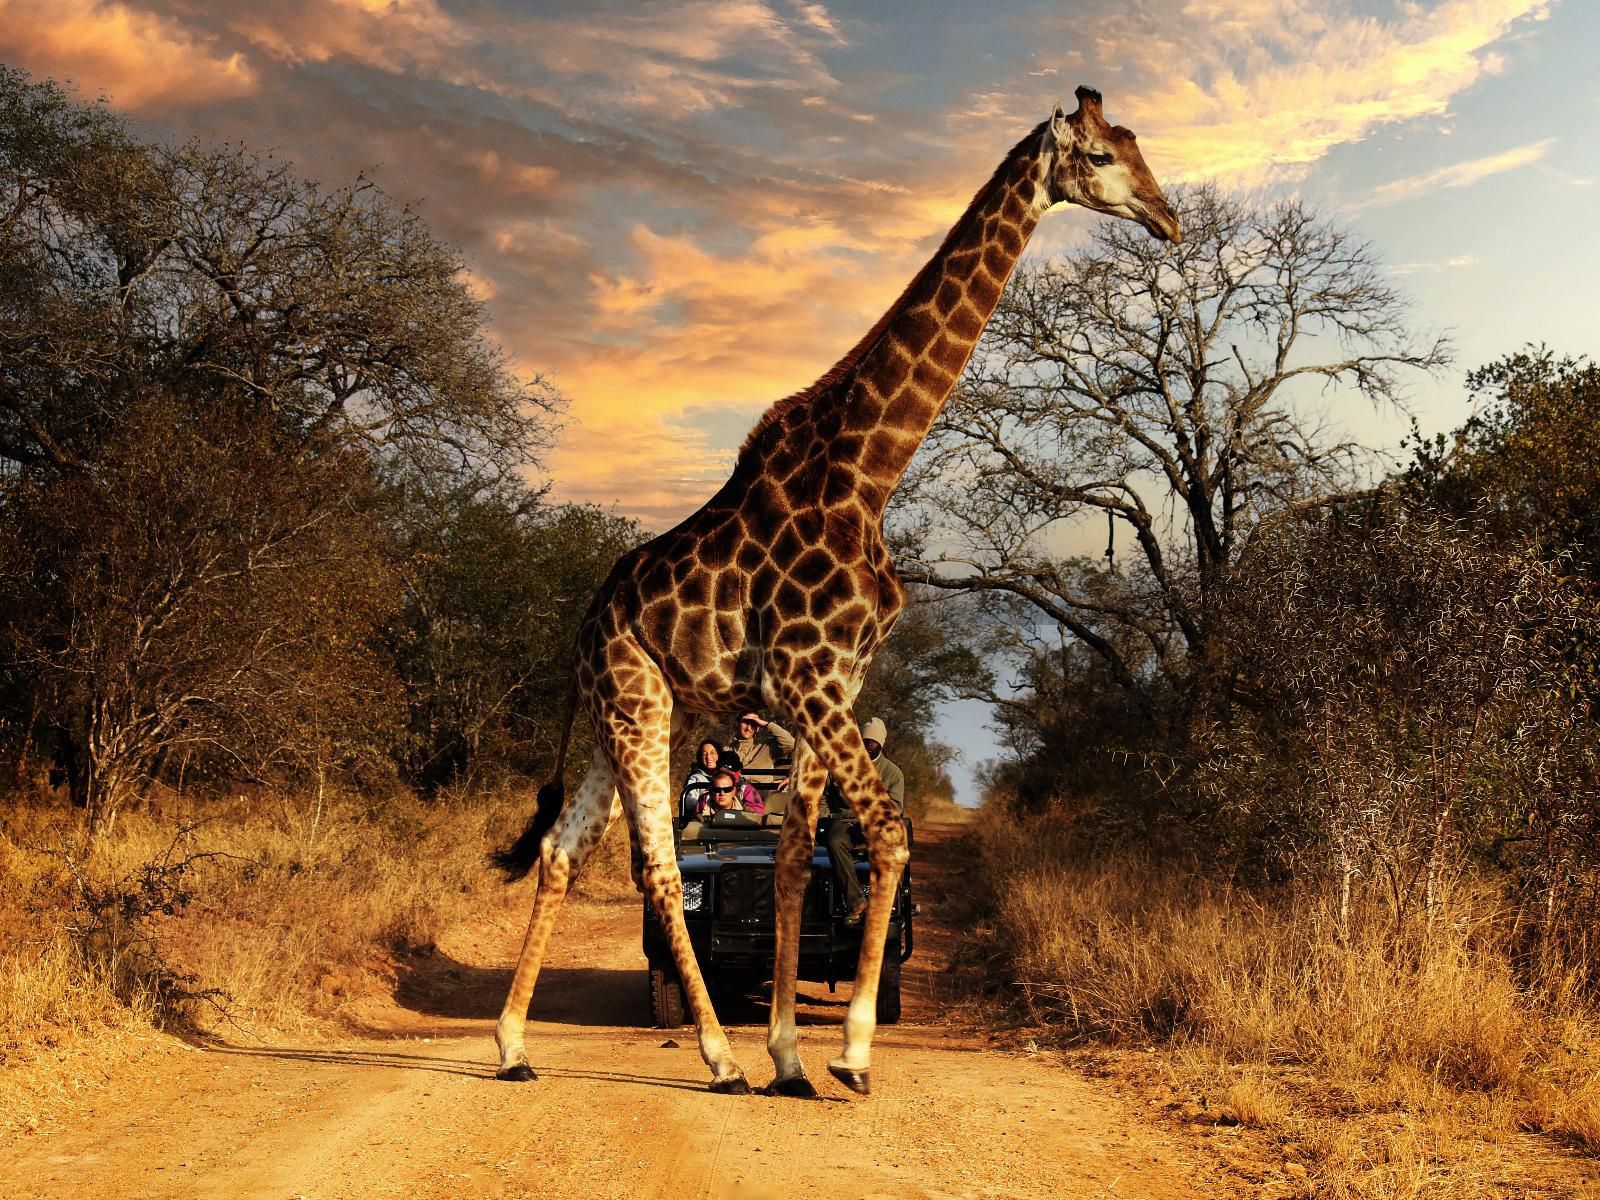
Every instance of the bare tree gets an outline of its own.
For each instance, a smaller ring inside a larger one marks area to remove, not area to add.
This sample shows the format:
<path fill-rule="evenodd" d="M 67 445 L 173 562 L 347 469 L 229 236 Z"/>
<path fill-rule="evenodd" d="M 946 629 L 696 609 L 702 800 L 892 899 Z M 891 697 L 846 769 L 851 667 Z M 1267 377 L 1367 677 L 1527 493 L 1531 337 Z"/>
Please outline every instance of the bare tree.
<path fill-rule="evenodd" d="M 1324 504 L 1359 490 L 1360 448 L 1334 438 L 1296 402 L 1319 385 L 1370 403 L 1398 404 L 1404 371 L 1437 369 L 1449 360 L 1446 342 L 1413 337 L 1404 300 L 1387 282 L 1372 249 L 1296 200 L 1260 206 L 1200 186 L 1176 194 L 1186 242 L 1169 248 L 1105 222 L 1082 251 L 1019 271 L 919 465 L 912 495 L 924 518 L 922 561 L 906 573 L 936 588 L 988 593 L 1023 603 L 1010 614 L 1060 629 L 1094 652 L 1121 686 L 1146 697 L 1152 681 L 1183 691 L 1206 662 L 1217 594 L 1252 531 L 1276 514 Z M 1105 557 L 1059 555 L 1056 547 L 1068 530 L 1101 513 L 1111 535 Z"/>

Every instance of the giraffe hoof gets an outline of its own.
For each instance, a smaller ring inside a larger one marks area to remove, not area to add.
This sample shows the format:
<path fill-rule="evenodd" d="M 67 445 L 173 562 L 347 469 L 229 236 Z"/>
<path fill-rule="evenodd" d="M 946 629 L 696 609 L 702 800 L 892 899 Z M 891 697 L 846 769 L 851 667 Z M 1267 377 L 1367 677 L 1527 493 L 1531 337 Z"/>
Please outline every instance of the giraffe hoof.
<path fill-rule="evenodd" d="M 819 1093 L 804 1074 L 783 1079 L 776 1079 L 763 1091 L 765 1095 L 806 1099 L 816 1099 Z"/>
<path fill-rule="evenodd" d="M 870 1070 L 864 1070 L 858 1071 L 829 1063 L 828 1071 L 840 1082 L 857 1094 L 865 1096 L 870 1094 Z"/>
<path fill-rule="evenodd" d="M 740 1095 L 749 1095 L 751 1090 L 747 1081 L 743 1074 L 737 1074 L 721 1079 L 714 1079 L 709 1086 L 710 1091 L 717 1094 Z"/>
<path fill-rule="evenodd" d="M 526 1063 L 521 1063 L 508 1067 L 504 1067 L 497 1070 L 495 1078 L 502 1081 L 525 1082 L 533 1081 L 537 1079 L 536 1073 L 531 1066 Z"/>

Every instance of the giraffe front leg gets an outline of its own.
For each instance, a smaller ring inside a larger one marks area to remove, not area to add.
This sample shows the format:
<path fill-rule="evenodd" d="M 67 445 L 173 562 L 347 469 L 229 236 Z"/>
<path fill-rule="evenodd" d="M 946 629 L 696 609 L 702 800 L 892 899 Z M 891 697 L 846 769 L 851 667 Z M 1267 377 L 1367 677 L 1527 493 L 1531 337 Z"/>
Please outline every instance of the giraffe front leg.
<path fill-rule="evenodd" d="M 856 1093 L 864 1095 L 870 1093 L 870 1064 L 871 1044 L 876 1026 L 877 995 L 891 911 L 908 856 L 904 826 L 891 803 L 873 806 L 863 825 L 866 832 L 871 873 L 871 890 L 864 922 L 856 979 L 845 1020 L 843 1054 L 829 1062 L 829 1072 Z"/>
<path fill-rule="evenodd" d="M 645 890 L 667 938 L 687 1001 L 694 1016 L 701 1056 L 712 1072 L 711 1092 L 745 1094 L 750 1091 L 746 1077 L 735 1061 L 727 1038 L 714 1009 L 690 941 L 683 913 L 681 876 L 668 838 L 665 856 L 645 838 L 646 863 L 644 869 Z"/>
<path fill-rule="evenodd" d="M 618 810 L 613 803 L 613 775 L 604 757 L 597 749 L 588 772 L 576 795 L 566 804 L 555 826 L 542 842 L 538 879 L 532 913 L 505 1004 L 496 1026 L 496 1040 L 501 1060 L 495 1078 L 510 1081 L 531 1081 L 537 1077 L 528 1060 L 524 1042 L 527 1014 L 545 950 L 569 887 L 589 853 L 599 841 Z"/>
<path fill-rule="evenodd" d="M 813 1099 L 817 1093 L 805 1074 L 798 1052 L 795 1012 L 799 944 L 804 895 L 811 879 L 813 846 L 821 796 L 826 780 L 826 769 L 802 745 L 797 756 L 791 806 L 784 823 L 775 863 L 776 943 L 772 999 L 767 1044 L 776 1072 L 768 1093 Z"/>

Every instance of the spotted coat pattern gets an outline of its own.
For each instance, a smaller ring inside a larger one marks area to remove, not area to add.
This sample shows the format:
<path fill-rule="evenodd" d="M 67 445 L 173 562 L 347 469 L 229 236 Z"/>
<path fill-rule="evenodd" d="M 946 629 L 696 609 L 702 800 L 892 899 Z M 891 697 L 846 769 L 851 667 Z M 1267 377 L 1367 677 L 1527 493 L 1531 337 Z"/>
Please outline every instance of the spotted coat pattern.
<path fill-rule="evenodd" d="M 688 714 L 723 715 L 755 708 L 772 712 L 797 735 L 794 794 L 777 855 L 777 963 L 768 1045 L 779 1090 L 802 1095 L 811 1091 L 795 1046 L 794 996 L 799 920 L 823 788 L 830 771 L 860 817 L 867 840 L 872 882 L 857 979 L 845 1022 L 843 1051 L 829 1069 L 854 1090 L 866 1092 L 877 987 L 893 896 L 908 855 L 903 825 L 865 750 L 851 707 L 873 654 L 890 632 L 906 598 L 881 533 L 885 504 L 953 388 L 1041 214 L 1053 203 L 1068 199 L 1104 211 L 1131 204 L 1128 179 L 1142 171 L 1152 220 L 1178 228 L 1125 131 L 1104 125 L 1097 94 L 1079 89 L 1080 110 L 1066 118 L 1059 109 L 1012 150 L 898 301 L 850 353 L 817 384 L 774 405 L 752 430 L 729 480 L 698 512 L 618 561 L 582 620 L 575 651 L 575 694 L 597 731 L 598 746 L 587 776 L 541 844 L 539 886 L 525 943 L 497 1030 L 503 1078 L 529 1078 L 523 1026 L 545 945 L 570 881 L 619 809 L 632 823 L 640 884 L 666 930 L 715 1089 L 737 1091 L 747 1086 L 707 995 L 683 922 L 681 883 L 673 852 L 669 758 L 693 724 Z M 1117 178 L 1084 167 L 1086 154 L 1123 154 Z"/>

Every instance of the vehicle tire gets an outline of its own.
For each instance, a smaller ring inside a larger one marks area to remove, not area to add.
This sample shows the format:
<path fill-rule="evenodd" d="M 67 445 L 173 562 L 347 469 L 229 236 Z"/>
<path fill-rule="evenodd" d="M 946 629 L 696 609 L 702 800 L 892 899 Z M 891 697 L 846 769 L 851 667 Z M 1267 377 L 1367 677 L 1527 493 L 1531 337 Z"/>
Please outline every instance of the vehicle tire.
<path fill-rule="evenodd" d="M 649 970 L 651 1014 L 656 1028 L 678 1028 L 685 1023 L 687 1006 L 684 994 L 674 969 L 670 967 L 660 967 L 652 965 Z"/>
<path fill-rule="evenodd" d="M 876 1020 L 879 1025 L 893 1025 L 899 1022 L 901 1014 L 901 963 L 898 956 L 898 945 L 885 955 L 881 969 L 876 1000 Z"/>

